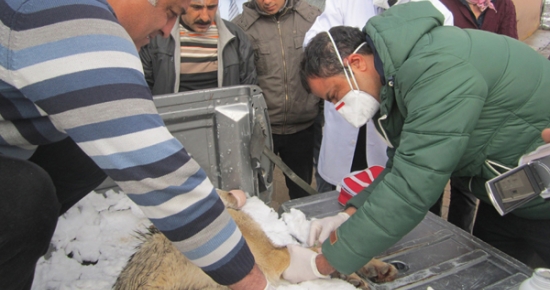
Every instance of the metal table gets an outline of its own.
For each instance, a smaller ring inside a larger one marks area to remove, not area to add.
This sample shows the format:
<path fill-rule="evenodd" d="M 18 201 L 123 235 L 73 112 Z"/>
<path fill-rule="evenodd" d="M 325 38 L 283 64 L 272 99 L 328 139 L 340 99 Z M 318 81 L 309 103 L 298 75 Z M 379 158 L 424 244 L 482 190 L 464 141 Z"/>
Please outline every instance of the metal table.
<path fill-rule="evenodd" d="M 376 258 L 393 264 L 398 268 L 399 272 L 396 280 L 388 283 L 378 284 L 369 280 L 365 280 L 372 289 L 419 289 L 426 290 L 428 286 L 435 290 L 446 289 L 476 289 L 493 290 L 518 289 L 520 283 L 531 276 L 533 270 L 524 264 L 505 254 L 466 232 L 429 212 L 422 222 L 401 240 Z M 325 193 L 293 200 L 281 204 L 280 212 L 288 212 L 292 208 L 302 210 L 308 218 L 320 218 L 338 213 L 344 207 L 337 202 L 338 191 L 331 191 Z"/>

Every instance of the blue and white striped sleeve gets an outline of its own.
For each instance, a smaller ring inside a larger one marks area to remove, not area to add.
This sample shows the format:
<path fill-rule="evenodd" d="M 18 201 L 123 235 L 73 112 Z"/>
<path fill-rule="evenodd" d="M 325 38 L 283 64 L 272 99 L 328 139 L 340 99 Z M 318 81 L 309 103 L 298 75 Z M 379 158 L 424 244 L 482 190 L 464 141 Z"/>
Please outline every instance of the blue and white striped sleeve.
<path fill-rule="evenodd" d="M 141 208 L 145 214 L 175 245 L 187 257 L 220 284 L 228 285 L 239 281 L 252 269 L 254 259 L 237 226 L 227 212 L 205 173 L 167 129 L 158 114 L 142 72 L 141 63 L 133 42 L 115 18 L 112 10 L 104 1 L 82 0 L 49 1 L 37 0 L 0 0 L 0 39 L 0 56 L 7 56 L 0 63 L 0 77 L 36 106 L 43 116 L 47 116 L 57 130 L 70 136 Z"/>

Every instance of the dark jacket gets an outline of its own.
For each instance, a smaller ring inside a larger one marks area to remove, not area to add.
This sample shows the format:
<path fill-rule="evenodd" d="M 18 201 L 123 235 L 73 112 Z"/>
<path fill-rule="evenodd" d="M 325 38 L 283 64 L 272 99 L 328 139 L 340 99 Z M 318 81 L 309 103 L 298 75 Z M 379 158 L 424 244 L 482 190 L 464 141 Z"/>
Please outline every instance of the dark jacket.
<path fill-rule="evenodd" d="M 492 1 L 495 7 L 496 11 L 488 8 L 484 11 L 485 15 L 481 28 L 477 26 L 474 16 L 467 6 L 462 3 L 461 0 L 439 0 L 452 12 L 454 20 L 454 25 L 461 28 L 479 29 L 504 35 L 517 39 L 518 39 L 517 26 L 516 12 L 514 4 L 512 0 L 496 0 Z"/>
<path fill-rule="evenodd" d="M 255 0 L 243 4 L 243 12 L 232 21 L 244 30 L 249 37 L 254 48 L 255 59 L 258 75 L 258 84 L 262 89 L 267 105 L 273 134 L 292 134 L 310 127 L 318 114 L 321 100 L 305 90 L 301 83 L 299 73 L 299 64 L 303 54 L 302 46 L 305 35 L 321 11 L 304 0 L 289 0 L 285 9 L 277 16 L 260 13 L 257 9 Z"/>
<path fill-rule="evenodd" d="M 222 87 L 245 84 L 257 84 L 257 76 L 254 61 L 254 56 L 252 46 L 245 33 L 233 23 L 223 20 L 219 16 L 217 12 L 215 20 L 218 27 L 219 38 L 218 41 L 218 87 Z M 146 80 L 154 96 L 155 95 L 179 92 L 180 82 L 180 57 L 179 34 L 179 26 L 177 21 L 169 38 L 164 38 L 160 35 L 151 40 L 150 44 L 144 47 L 140 51 L 140 55 Z"/>
<path fill-rule="evenodd" d="M 450 177 L 459 177 L 482 202 L 490 203 L 484 183 L 504 170 L 498 165 L 510 168 L 516 167 L 521 156 L 543 145 L 540 131 L 550 126 L 550 62 L 527 45 L 509 37 L 477 30 L 443 26 L 443 15 L 426 0 L 394 6 L 381 15 L 370 18 L 364 30 L 374 43 L 376 68 L 384 84 L 380 91 L 380 110 L 373 119 L 379 131 L 389 142 L 387 167 L 369 187 L 350 200 L 349 204 L 357 208 L 357 212 L 338 228 L 335 237 L 323 244 L 322 252 L 336 269 L 344 273 L 351 273 L 394 244 L 421 222 L 430 208 L 438 199 Z M 550 219 L 550 201 L 539 197 L 510 213 L 527 219 Z"/>

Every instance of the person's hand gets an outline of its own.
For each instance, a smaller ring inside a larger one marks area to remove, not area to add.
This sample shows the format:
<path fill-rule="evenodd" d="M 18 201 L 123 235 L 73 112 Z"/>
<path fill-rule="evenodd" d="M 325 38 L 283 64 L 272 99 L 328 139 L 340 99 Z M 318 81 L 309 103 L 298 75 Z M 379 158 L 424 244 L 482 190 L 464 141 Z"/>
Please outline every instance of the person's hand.
<path fill-rule="evenodd" d="M 310 247 L 314 246 L 317 241 L 321 244 L 328 238 L 331 232 L 335 230 L 351 216 L 345 212 L 341 212 L 336 215 L 327 217 L 320 219 L 312 221 L 310 227 L 310 231 L 307 243 Z"/>
<path fill-rule="evenodd" d="M 331 278 L 327 275 L 323 275 L 318 271 L 315 260 L 318 254 L 310 249 L 302 247 L 298 245 L 288 245 L 287 248 L 289 252 L 290 256 L 290 264 L 288 268 L 284 271 L 282 275 L 284 279 L 292 283 L 299 283 L 304 281 L 317 279 L 322 278 Z"/>
<path fill-rule="evenodd" d="M 541 136 L 545 143 L 550 143 L 550 128 L 547 128 L 542 131 Z"/>
<path fill-rule="evenodd" d="M 273 286 L 268 282 L 265 276 L 256 264 L 255 264 L 251 271 L 242 279 L 236 283 L 228 286 L 232 290 L 255 290 L 260 289 L 269 290 L 273 290 Z"/>

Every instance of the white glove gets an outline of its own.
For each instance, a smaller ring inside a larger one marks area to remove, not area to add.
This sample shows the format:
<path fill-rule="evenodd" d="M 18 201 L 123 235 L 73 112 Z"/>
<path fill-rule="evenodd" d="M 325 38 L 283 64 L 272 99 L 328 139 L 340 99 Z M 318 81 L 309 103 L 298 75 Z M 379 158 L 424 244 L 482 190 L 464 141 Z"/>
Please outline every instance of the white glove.
<path fill-rule="evenodd" d="M 309 235 L 308 240 L 308 246 L 313 247 L 317 241 L 322 244 L 329 236 L 331 232 L 335 230 L 350 217 L 347 213 L 341 212 L 336 215 L 323 218 L 318 220 L 314 220 L 311 222 Z"/>
<path fill-rule="evenodd" d="M 299 283 L 304 281 L 317 279 L 320 278 L 330 278 L 330 275 L 322 275 L 318 270 L 315 262 L 316 256 L 319 254 L 307 248 L 302 247 L 298 245 L 290 244 L 292 245 L 286 245 L 290 255 L 290 264 L 288 268 L 284 271 L 282 275 L 284 279 L 292 283 Z"/>

